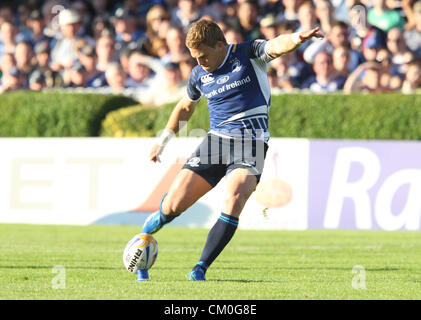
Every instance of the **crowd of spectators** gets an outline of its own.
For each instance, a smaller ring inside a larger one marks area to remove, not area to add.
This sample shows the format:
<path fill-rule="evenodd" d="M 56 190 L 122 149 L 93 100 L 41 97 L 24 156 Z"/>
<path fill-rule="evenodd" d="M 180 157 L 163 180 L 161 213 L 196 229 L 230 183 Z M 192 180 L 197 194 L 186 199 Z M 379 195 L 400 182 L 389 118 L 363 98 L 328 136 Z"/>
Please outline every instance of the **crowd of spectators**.
<path fill-rule="evenodd" d="M 222 28 L 229 43 L 237 43 L 253 39 L 270 39 L 281 33 L 300 32 L 319 25 L 326 38 L 309 40 L 297 50 L 272 61 L 267 68 L 270 85 L 274 93 L 302 91 L 317 93 L 337 92 L 384 92 L 397 91 L 413 94 L 421 85 L 421 1 L 409 0 L 223 0 L 80 0 L 73 1 L 57 0 L 16 0 L 11 3 L 0 2 L 0 93 L 15 90 L 68 90 L 129 95 L 143 104 L 158 105 L 176 101 L 184 94 L 190 72 L 196 64 L 185 45 L 185 37 L 190 25 L 201 18 L 213 19 Z"/>

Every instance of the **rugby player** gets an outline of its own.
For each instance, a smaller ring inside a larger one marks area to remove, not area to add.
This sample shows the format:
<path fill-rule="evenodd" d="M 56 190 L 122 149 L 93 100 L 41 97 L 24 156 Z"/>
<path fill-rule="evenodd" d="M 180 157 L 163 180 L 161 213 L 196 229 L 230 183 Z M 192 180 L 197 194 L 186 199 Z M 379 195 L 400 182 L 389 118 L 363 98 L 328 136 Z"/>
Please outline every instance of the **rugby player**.
<path fill-rule="evenodd" d="M 194 281 L 205 281 L 205 272 L 232 238 L 237 228 L 240 214 L 246 202 L 255 189 L 261 176 L 269 139 L 268 118 L 270 103 L 270 88 L 266 71 L 267 63 L 280 56 L 297 49 L 301 44 L 314 37 L 322 38 L 318 27 L 310 31 L 280 35 L 270 40 L 252 40 L 237 44 L 228 44 L 223 33 L 216 23 L 203 18 L 192 25 L 186 37 L 186 45 L 198 65 L 194 67 L 189 78 L 186 96 L 176 105 L 160 138 L 158 144 L 154 145 L 150 153 L 150 161 L 160 161 L 160 155 L 168 142 L 180 129 L 180 123 L 184 123 L 190 119 L 198 102 L 204 95 L 207 99 L 210 118 L 210 129 L 203 141 L 188 160 L 172 184 L 168 192 L 161 200 L 160 209 L 149 216 L 143 225 L 142 232 L 152 234 L 156 232 L 183 212 L 209 191 L 215 187 L 222 178 L 226 177 L 226 194 L 221 215 L 209 233 L 199 261 L 188 275 L 188 279 Z"/>

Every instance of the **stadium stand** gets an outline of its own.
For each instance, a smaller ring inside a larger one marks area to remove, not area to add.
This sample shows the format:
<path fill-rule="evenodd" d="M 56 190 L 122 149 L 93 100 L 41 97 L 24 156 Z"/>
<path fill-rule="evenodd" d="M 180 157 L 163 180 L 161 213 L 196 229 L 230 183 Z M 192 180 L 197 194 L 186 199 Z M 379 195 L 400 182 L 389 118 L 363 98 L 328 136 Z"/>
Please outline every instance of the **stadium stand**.
<path fill-rule="evenodd" d="M 257 38 L 271 38 L 275 34 L 300 31 L 318 25 L 326 36 L 324 40 L 315 40 L 301 47 L 298 52 L 273 61 L 269 67 L 270 83 L 274 94 L 306 91 L 320 93 L 337 92 L 389 92 L 416 93 L 421 85 L 420 63 L 421 55 L 421 1 L 351 0 L 259 0 L 122 0 L 118 1 L 104 0 L 29 0 L 25 1 L 1 2 L 0 7 L 0 93 L 17 90 L 45 91 L 52 90 L 122 94 L 135 99 L 143 104 L 160 105 L 177 100 L 184 87 L 190 71 L 195 65 L 184 43 L 185 34 L 191 23 L 201 18 L 207 18 L 216 21 L 226 33 L 229 42 L 234 43 Z M 161 83 L 169 93 L 166 97 L 159 94 Z"/>

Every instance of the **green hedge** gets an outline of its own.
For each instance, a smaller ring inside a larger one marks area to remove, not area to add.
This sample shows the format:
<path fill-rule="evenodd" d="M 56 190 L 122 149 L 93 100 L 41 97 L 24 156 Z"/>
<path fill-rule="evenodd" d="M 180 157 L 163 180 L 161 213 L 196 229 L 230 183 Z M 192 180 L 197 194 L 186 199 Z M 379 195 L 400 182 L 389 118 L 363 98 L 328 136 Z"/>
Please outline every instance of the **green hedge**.
<path fill-rule="evenodd" d="M 75 137 L 98 136 L 101 128 L 101 124 L 106 115 L 111 111 L 124 107 L 136 104 L 135 100 L 120 96 L 89 94 L 61 93 L 47 93 L 23 91 L 17 91 L 8 93 L 0 94 L 0 137 Z"/>
<path fill-rule="evenodd" d="M 393 93 L 395 94 L 354 94 L 350 95 L 336 94 L 321 95 L 299 94 L 272 96 L 270 115 L 270 130 L 272 137 L 292 137 L 350 139 L 390 139 L 417 140 L 421 139 L 421 95 L 405 95 Z M 130 115 L 124 114 L 124 109 L 110 113 L 109 117 L 113 117 L 115 128 L 119 128 L 119 134 L 115 135 L 112 128 L 104 122 L 103 135 L 110 136 L 125 136 L 124 131 L 129 132 L 128 136 L 155 136 L 157 131 L 163 129 L 174 106 L 174 104 L 159 108 L 151 109 L 139 107 L 131 110 Z M 200 103 L 188 124 L 188 132 L 195 128 L 209 129 L 209 118 L 205 98 Z"/>
<path fill-rule="evenodd" d="M 139 105 L 137 105 L 110 112 L 102 123 L 101 136 L 112 137 L 150 137 L 155 135 L 155 125 L 160 113 L 161 108 L 146 107 Z"/>
<path fill-rule="evenodd" d="M 134 106 L 117 110 L 108 114 L 102 125 L 101 136 L 110 137 L 149 137 L 156 136 L 157 133 L 164 128 L 169 118 L 171 113 L 175 106 L 175 104 L 169 104 L 161 107 Z M 207 107 L 207 101 L 203 100 L 197 105 L 194 113 L 188 124 L 189 135 L 192 128 L 200 128 L 207 131 L 209 128 L 209 115 Z"/>
<path fill-rule="evenodd" d="M 127 97 L 89 94 L 39 93 L 25 91 L 0 94 L 0 137 L 61 137 L 106 136 L 118 137 L 131 136 L 155 136 L 158 131 L 163 129 L 175 105 L 172 104 L 157 108 L 141 106 Z M 394 94 L 356 94 L 348 95 L 336 94 L 320 95 L 300 94 L 272 96 L 270 116 L 270 132 L 273 137 L 292 137 L 348 139 L 388 139 L 421 140 L 421 95 L 404 95 Z M 194 128 L 209 129 L 209 117 L 207 107 L 207 102 L 204 98 L 196 108 L 196 110 L 188 124 L 188 134 Z"/>
<path fill-rule="evenodd" d="M 346 95 L 340 94 L 318 95 L 286 95 L 273 97 L 270 115 L 270 131 L 272 136 L 285 137 L 327 138 L 342 139 L 381 139 L 404 140 L 421 140 L 421 95 L 404 95 L 396 93 L 389 94 L 358 94 Z"/>

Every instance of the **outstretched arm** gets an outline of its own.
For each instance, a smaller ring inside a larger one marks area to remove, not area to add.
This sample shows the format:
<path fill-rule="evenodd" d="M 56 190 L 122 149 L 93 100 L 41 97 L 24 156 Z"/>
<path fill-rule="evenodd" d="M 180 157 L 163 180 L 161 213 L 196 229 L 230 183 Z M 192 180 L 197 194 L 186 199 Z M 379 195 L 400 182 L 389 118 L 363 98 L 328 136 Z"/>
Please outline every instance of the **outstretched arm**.
<path fill-rule="evenodd" d="M 154 145 L 150 153 L 150 160 L 154 162 L 160 162 L 159 157 L 168 141 L 181 129 L 180 124 L 186 123 L 191 117 L 194 111 L 198 101 L 192 101 L 186 97 L 183 97 L 177 104 L 171 114 L 163 133 L 162 134 L 158 143 Z"/>
<path fill-rule="evenodd" d="M 266 48 L 266 52 L 271 56 L 275 58 L 287 53 L 293 51 L 299 47 L 300 45 L 313 37 L 320 38 L 320 39 L 324 37 L 321 33 L 319 33 L 320 28 L 317 27 L 309 31 L 289 34 L 283 34 L 279 36 L 268 41 Z"/>

